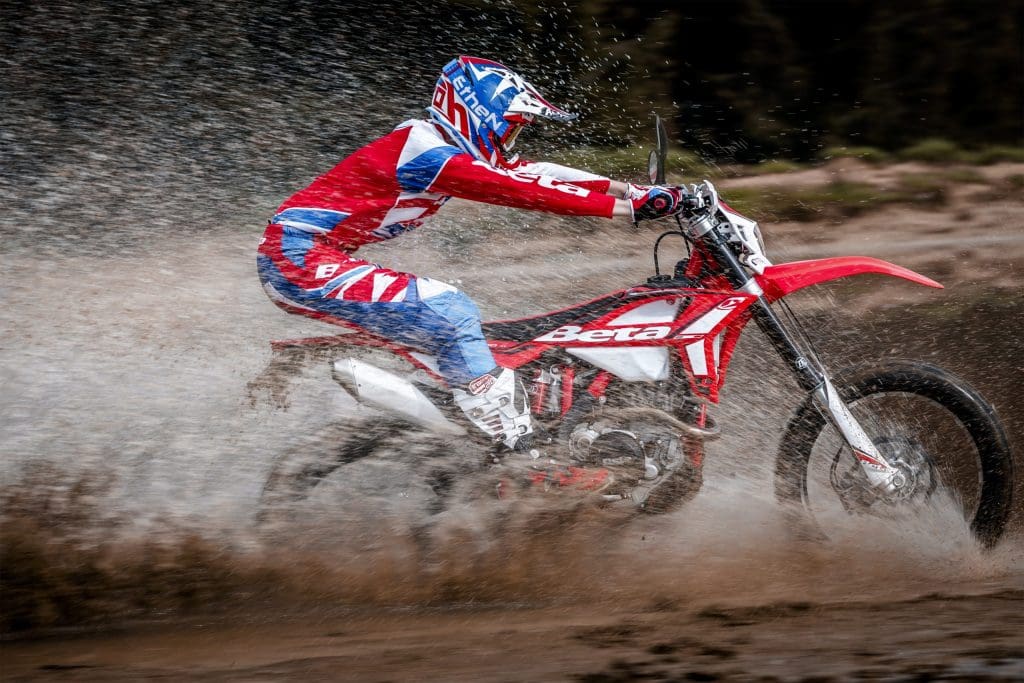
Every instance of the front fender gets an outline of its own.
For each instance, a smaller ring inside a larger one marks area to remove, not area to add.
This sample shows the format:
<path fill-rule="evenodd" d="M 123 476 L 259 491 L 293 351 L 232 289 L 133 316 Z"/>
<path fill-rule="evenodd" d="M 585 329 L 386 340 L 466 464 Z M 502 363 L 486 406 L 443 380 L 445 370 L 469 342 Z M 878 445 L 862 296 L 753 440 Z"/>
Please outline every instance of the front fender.
<path fill-rule="evenodd" d="M 774 301 L 802 288 L 854 275 L 869 273 L 883 274 L 908 280 L 923 285 L 940 289 L 944 286 L 929 278 L 910 270 L 882 260 L 869 257 L 848 256 L 823 259 L 800 261 L 769 266 L 756 279 L 769 301 Z"/>

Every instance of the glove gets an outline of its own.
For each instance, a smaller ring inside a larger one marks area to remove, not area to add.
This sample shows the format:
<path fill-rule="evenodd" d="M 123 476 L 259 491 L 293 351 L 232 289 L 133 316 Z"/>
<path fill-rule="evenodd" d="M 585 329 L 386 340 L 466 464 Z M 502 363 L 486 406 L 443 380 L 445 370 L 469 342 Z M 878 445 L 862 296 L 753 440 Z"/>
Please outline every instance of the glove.
<path fill-rule="evenodd" d="M 684 188 L 669 186 L 659 186 L 649 187 L 629 184 L 627 189 L 625 198 L 630 201 L 632 209 L 634 222 L 661 218 L 673 215 L 683 210 L 688 194 Z"/>

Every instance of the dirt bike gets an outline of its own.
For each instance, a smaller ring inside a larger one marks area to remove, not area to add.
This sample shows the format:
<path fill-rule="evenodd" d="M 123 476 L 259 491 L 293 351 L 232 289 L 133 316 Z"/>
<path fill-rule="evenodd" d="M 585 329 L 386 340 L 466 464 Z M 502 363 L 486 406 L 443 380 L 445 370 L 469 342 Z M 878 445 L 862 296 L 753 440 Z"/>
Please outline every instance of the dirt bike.
<path fill-rule="evenodd" d="M 535 422 L 559 438 L 573 464 L 611 468 L 620 488 L 603 494 L 604 503 L 655 513 L 676 509 L 701 490 L 705 442 L 719 435 L 707 405 L 717 403 L 729 363 L 745 324 L 753 320 L 807 394 L 784 429 L 775 460 L 774 479 L 776 499 L 793 507 L 818 530 L 829 514 L 864 514 L 887 518 L 924 507 L 939 491 L 949 494 L 980 543 L 993 546 L 1002 534 L 1011 508 L 1013 461 L 1008 439 L 992 407 L 963 380 L 935 366 L 911 361 L 873 363 L 835 372 L 828 371 L 783 297 L 812 285 L 866 273 L 887 275 L 937 289 L 941 284 L 908 269 L 870 257 L 843 257 L 774 264 L 767 259 L 759 226 L 723 202 L 711 181 L 694 185 L 689 205 L 654 243 L 654 274 L 647 281 L 566 309 L 527 318 L 483 323 L 483 330 L 499 365 L 517 370 Z M 272 342 L 276 352 L 304 349 L 332 357 L 335 379 L 358 400 L 438 434 L 462 439 L 478 437 L 454 403 L 433 357 L 361 330 L 355 334 Z M 302 498 L 341 465 L 371 453 L 380 432 L 360 435 L 327 457 L 277 463 L 268 481 L 264 497 Z M 648 163 L 652 183 L 664 184 L 668 134 L 657 120 L 657 144 Z M 358 350 L 382 349 L 405 362 L 405 372 L 392 372 L 358 358 Z M 658 250 L 667 237 L 680 238 L 688 253 L 662 274 Z"/>

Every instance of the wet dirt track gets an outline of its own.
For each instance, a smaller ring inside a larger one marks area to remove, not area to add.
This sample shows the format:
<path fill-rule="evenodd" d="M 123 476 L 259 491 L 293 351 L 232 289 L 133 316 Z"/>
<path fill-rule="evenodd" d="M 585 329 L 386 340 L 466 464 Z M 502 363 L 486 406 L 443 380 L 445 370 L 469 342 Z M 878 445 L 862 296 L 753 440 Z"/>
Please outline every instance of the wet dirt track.
<path fill-rule="evenodd" d="M 214 620 L 65 640 L 59 644 L 43 642 L 23 645 L 5 656 L 7 680 L 136 680 L 259 681 L 290 680 L 389 681 L 435 680 L 456 681 L 584 681 L 589 683 L 640 680 L 675 681 L 749 680 L 1019 680 L 1023 673 L 1020 634 L 1024 626 L 1020 591 L 1001 591 L 973 595 L 931 595 L 887 604 L 850 602 L 837 604 L 782 602 L 739 608 L 708 608 L 695 612 L 673 607 L 600 614 L 583 607 L 560 609 L 451 611 L 441 613 L 308 615 L 305 619 L 272 625 L 226 623 Z"/>
<path fill-rule="evenodd" d="M 336 10 L 322 3 L 228 4 L 214 0 L 193 12 L 187 3 L 15 3 L 4 6 L 0 66 L 0 239 L 0 680 L 400 681 L 1024 680 L 1024 493 L 1019 484 L 1008 536 L 993 553 L 982 552 L 949 515 L 913 528 L 875 532 L 855 522 L 830 544 L 801 543 L 780 518 L 771 488 L 771 459 L 795 397 L 793 384 L 754 330 L 743 337 L 718 413 L 728 432 L 710 448 L 701 495 L 676 514 L 625 521 L 589 508 L 538 512 L 469 496 L 439 512 L 424 477 L 432 466 L 399 442 L 331 480 L 326 505 L 275 536 L 253 523 L 267 473 L 283 453 L 334 448 L 339 430 L 367 415 L 339 392 L 321 359 L 298 372 L 285 411 L 246 393 L 269 359 L 268 340 L 335 332 L 274 308 L 257 285 L 253 258 L 263 225 L 280 200 L 366 140 L 421 112 L 432 82 L 453 48 L 436 37 L 436 4 L 352 4 L 324 31 L 319 19 Z M 935 207 L 919 201 L 804 223 L 763 224 L 775 262 L 847 254 L 883 257 L 943 281 L 942 293 L 869 276 L 798 298 L 826 355 L 840 365 L 870 358 L 919 358 L 948 367 L 974 384 L 998 409 L 1020 458 L 1024 447 L 1024 217 L 1022 164 L 950 167 L 917 163 L 874 166 L 840 158 L 800 172 L 723 180 L 722 192 L 853 182 L 889 188 L 914 175 L 922 188 L 945 182 Z M 650 247 L 659 231 L 454 202 L 423 229 L 364 252 L 373 261 L 455 283 L 474 297 L 488 319 L 537 314 L 640 282 L 650 274 Z M 465 3 L 445 36 L 476 35 L 466 51 L 528 64 L 548 60 L 516 31 L 480 32 L 481 16 L 503 3 Z M 601 91 L 556 80 L 548 69 L 537 83 L 583 107 L 580 130 L 600 128 Z M 552 126 L 521 143 L 541 159 L 567 140 Z"/>
<path fill-rule="evenodd" d="M 604 534 L 598 522 L 529 544 L 522 537 L 451 537 L 449 550 L 471 557 L 428 570 L 436 586 L 420 589 L 421 570 L 389 566 L 388 546 L 408 543 L 398 522 L 367 536 L 367 519 L 416 514 L 394 500 L 415 500 L 416 489 L 379 490 L 348 505 L 335 518 L 319 520 L 318 562 L 345 564 L 339 575 L 323 569 L 285 578 L 300 589 L 293 595 L 255 584 L 247 600 L 228 600 L 208 612 L 196 604 L 164 620 L 136 614 L 121 625 L 109 618 L 86 630 L 41 632 L 0 643 L 4 680 L 499 680 L 1017 680 L 1024 676 L 1021 512 L 1018 504 L 1007 539 L 993 555 L 979 552 L 967 539 L 940 527 L 871 542 L 855 537 L 825 548 L 791 543 L 773 515 L 768 457 L 781 429 L 788 384 L 783 372 L 762 356 L 756 333 L 741 342 L 720 412 L 733 431 L 710 452 L 705 489 L 688 508 L 667 518 L 641 520 Z M 65 386 L 64 398 L 30 420 L 9 422 L 8 454 L 28 456 L 39 423 L 53 425 L 57 440 L 93 459 L 100 451 L 124 481 L 109 504 L 144 513 L 136 526 L 153 530 L 157 516 L 175 516 L 235 557 L 226 573 L 247 582 L 245 564 L 262 560 L 249 535 L 252 506 L 273 453 L 292 439 L 282 429 L 317 413 L 305 404 L 330 395 L 312 371 L 285 414 L 247 406 L 243 385 L 260 367 L 266 336 L 295 330 L 253 287 L 239 286 L 248 273 L 245 249 L 232 246 L 164 264 L 177 279 L 231 283 L 241 294 L 241 310 L 193 319 L 191 311 L 214 302 L 209 290 L 181 289 L 195 306 L 172 313 L 170 332 L 155 343 L 146 339 L 158 326 L 147 318 L 162 287 L 140 287 L 127 297 L 104 286 L 131 273 L 154 273 L 148 256 L 126 261 L 117 273 L 98 273 L 84 258 L 76 265 L 97 304 L 84 303 L 61 338 L 47 337 L 45 321 L 20 327 L 18 334 L 44 343 L 45 356 L 9 345 L 5 367 L 15 380 L 32 377 L 38 387 Z M 958 253 L 940 306 L 905 285 L 894 285 L 892 299 L 882 300 L 876 288 L 857 283 L 809 299 L 809 314 L 842 308 L 821 346 L 838 358 L 918 357 L 947 366 L 970 380 L 995 404 L 1020 452 L 1024 408 L 1020 400 L 1022 343 L 1005 325 L 1024 314 L 1020 297 L 1022 236 L 1011 224 L 994 263 Z M 65 375 L 41 374 L 35 360 L 69 359 L 110 301 L 135 313 L 106 344 L 124 345 L 120 365 L 154 390 L 147 400 L 100 390 L 76 398 L 75 373 L 104 370 L 102 353 L 86 351 Z M 501 301 L 514 314 L 564 302 L 567 294 L 536 282 L 536 270 L 502 272 L 517 294 Z M 610 288 L 589 269 L 584 250 L 600 241 L 591 235 L 566 256 L 557 281 L 583 297 Z M 822 256 L 853 251 L 885 256 L 884 242 L 845 243 L 874 224 L 870 215 L 842 225 L 843 240 L 815 251 Z M 175 433 L 162 450 L 146 450 L 149 440 L 115 428 L 127 402 L 137 401 L 134 415 L 156 433 Z M 461 264 L 444 264 L 443 245 L 423 254 L 422 240 L 390 253 L 396 261 L 438 260 L 436 274 L 454 278 Z M 782 226 L 775 252 L 779 261 L 810 251 L 799 226 Z M 493 281 L 470 270 L 463 287 L 481 296 L 486 315 L 496 317 Z M 901 223 L 945 230 L 958 221 L 948 213 L 904 211 Z M 351 474 L 354 489 L 365 491 L 399 473 L 384 463 Z M 639 247 L 617 269 L 614 286 L 646 275 L 646 256 Z M 936 245 L 906 251 L 910 266 L 949 261 L 949 250 Z M 95 433 L 83 435 L 60 427 L 92 405 Z M 58 277 L 14 262 L 20 279 L 44 288 Z M 184 387 L 197 382 L 213 391 L 191 408 L 177 399 Z M 170 354 L 179 365 L 190 353 L 193 360 L 168 375 L 151 375 L 153 362 Z M 219 357 L 221 345 L 242 334 L 234 367 Z M 39 398 L 30 392 L 27 399 L 7 399 L 10 416 Z M 1020 205 L 1011 201 L 999 210 L 1019 222 Z M 185 409 L 177 423 L 163 412 L 171 405 Z M 263 329 L 241 332 L 251 314 Z M 972 229 L 960 229 L 963 244 L 970 244 Z M 103 448 L 121 442 L 121 455 Z M 226 273 L 206 267 L 227 262 Z M 346 607 L 367 600 L 378 607 Z M 318 593 L 316 583 L 337 585 Z"/>

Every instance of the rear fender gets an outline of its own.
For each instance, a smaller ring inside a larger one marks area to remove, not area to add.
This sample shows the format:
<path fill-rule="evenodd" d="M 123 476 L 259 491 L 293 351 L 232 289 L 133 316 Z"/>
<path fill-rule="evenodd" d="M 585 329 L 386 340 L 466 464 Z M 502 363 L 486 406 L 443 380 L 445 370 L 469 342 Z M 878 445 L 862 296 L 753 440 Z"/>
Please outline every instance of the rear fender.
<path fill-rule="evenodd" d="M 929 278 L 910 270 L 882 260 L 869 257 L 847 256 L 841 257 L 793 262 L 769 266 L 756 279 L 769 301 L 775 301 L 793 292 L 809 286 L 855 275 L 870 273 L 887 275 L 900 278 L 926 286 L 940 289 L 944 286 Z"/>

